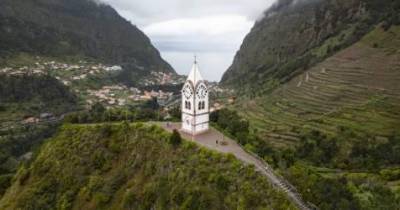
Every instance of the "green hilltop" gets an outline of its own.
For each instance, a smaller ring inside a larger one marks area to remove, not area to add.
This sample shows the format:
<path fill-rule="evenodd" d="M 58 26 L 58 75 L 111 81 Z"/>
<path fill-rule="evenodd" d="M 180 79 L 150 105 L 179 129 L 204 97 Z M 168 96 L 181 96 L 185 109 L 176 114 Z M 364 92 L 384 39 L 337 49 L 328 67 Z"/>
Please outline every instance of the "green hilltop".
<path fill-rule="evenodd" d="M 266 178 L 256 172 L 253 167 L 245 166 L 231 155 L 222 155 L 197 146 L 193 143 L 185 141 L 177 145 L 169 140 L 171 135 L 159 127 L 142 124 L 122 124 L 88 125 L 64 125 L 54 137 L 48 140 L 34 156 L 33 160 L 23 165 L 13 179 L 12 185 L 0 201 L 0 209 L 182 209 L 295 209 L 283 194 L 274 190 Z"/>

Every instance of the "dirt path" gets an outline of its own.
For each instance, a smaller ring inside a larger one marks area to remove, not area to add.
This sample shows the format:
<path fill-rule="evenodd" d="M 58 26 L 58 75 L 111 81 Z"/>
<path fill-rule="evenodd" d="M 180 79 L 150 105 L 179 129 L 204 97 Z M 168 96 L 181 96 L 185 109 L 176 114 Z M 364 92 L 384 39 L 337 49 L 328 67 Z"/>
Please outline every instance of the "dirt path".
<path fill-rule="evenodd" d="M 292 201 L 296 204 L 298 208 L 306 210 L 316 208 L 310 208 L 308 204 L 302 200 L 301 196 L 296 191 L 294 187 L 281 177 L 277 176 L 269 166 L 269 165 L 260 159 L 256 156 L 247 152 L 239 145 L 233 140 L 225 136 L 220 132 L 212 128 L 209 132 L 199 135 L 195 136 L 194 139 L 191 135 L 181 132 L 180 132 L 182 136 L 186 139 L 188 139 L 208 148 L 214 150 L 224 153 L 230 153 L 240 160 L 248 164 L 253 164 L 258 171 L 268 178 L 271 183 L 277 188 L 285 192 Z M 175 129 L 179 131 L 181 124 L 179 123 L 159 123 L 163 128 L 171 132 Z M 221 141 L 225 141 L 228 145 L 220 145 Z M 215 143 L 218 139 L 219 144 Z"/>

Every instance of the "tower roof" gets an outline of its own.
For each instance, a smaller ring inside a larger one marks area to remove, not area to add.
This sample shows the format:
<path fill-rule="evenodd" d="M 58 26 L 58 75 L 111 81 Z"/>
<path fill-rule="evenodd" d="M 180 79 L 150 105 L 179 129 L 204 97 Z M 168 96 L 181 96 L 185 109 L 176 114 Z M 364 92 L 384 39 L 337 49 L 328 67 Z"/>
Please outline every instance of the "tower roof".
<path fill-rule="evenodd" d="M 192 82 L 194 86 L 196 86 L 198 82 L 202 81 L 203 79 L 200 73 L 200 71 L 198 65 L 198 64 L 196 57 L 193 65 L 193 66 L 189 75 L 187 79 L 187 81 L 191 81 Z"/>

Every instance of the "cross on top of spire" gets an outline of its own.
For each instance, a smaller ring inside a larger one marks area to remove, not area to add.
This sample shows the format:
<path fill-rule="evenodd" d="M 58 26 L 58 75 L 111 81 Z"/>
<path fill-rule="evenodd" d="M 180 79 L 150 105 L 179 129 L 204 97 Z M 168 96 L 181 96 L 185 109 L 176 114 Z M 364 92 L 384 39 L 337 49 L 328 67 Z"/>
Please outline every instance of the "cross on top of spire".
<path fill-rule="evenodd" d="M 202 75 L 201 77 L 200 71 L 198 65 L 197 57 L 198 56 L 194 55 L 194 63 L 191 71 L 187 79 L 187 80 L 192 81 L 192 82 L 194 86 L 199 82 L 203 80 Z"/>

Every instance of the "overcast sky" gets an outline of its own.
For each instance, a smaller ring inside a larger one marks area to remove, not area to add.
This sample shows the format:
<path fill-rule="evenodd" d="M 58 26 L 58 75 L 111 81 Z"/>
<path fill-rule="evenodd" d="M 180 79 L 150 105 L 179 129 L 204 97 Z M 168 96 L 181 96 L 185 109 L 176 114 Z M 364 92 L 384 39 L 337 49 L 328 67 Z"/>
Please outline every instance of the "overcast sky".
<path fill-rule="evenodd" d="M 192 65 L 194 53 L 197 55 L 202 73 L 206 80 L 219 81 L 222 75 L 230 65 L 237 50 L 239 49 L 243 39 L 253 26 L 255 21 L 261 17 L 263 12 L 272 4 L 274 0 L 103 0 L 114 7 L 120 14 L 142 30 L 149 36 L 153 43 L 160 51 L 164 59 L 168 61 L 175 69 L 179 74 L 188 74 Z"/>

